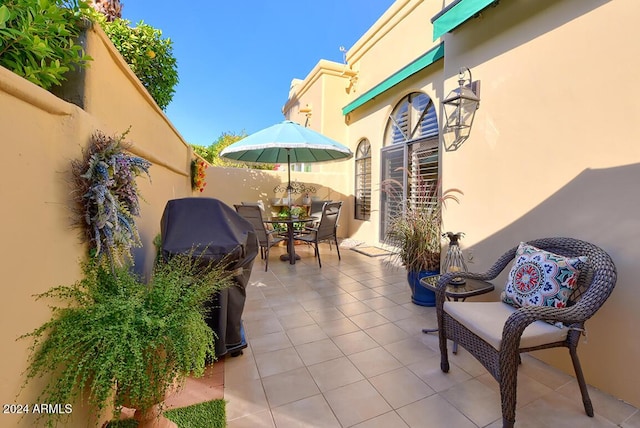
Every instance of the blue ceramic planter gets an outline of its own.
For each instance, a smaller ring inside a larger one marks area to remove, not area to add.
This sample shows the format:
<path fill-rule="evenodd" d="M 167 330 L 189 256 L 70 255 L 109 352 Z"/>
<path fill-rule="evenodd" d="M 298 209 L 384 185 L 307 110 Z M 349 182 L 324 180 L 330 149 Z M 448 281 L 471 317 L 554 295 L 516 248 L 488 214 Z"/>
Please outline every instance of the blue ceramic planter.
<path fill-rule="evenodd" d="M 435 306 L 435 293 L 420 284 L 420 279 L 431 276 L 439 275 L 439 271 L 421 271 L 417 272 L 413 271 L 409 271 L 407 277 L 408 282 L 411 289 L 412 295 L 411 299 L 413 303 L 422 306 L 427 306 L 431 307 Z"/>

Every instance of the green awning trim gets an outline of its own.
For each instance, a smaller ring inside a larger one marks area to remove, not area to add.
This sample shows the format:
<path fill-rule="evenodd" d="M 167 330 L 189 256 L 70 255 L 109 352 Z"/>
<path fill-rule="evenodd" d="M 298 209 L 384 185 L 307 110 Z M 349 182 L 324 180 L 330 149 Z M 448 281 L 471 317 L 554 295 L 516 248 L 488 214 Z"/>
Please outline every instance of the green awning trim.
<path fill-rule="evenodd" d="M 437 39 L 444 34 L 451 31 L 497 0 L 459 0 L 459 1 L 443 11 L 432 19 L 433 27 L 433 40 Z"/>
<path fill-rule="evenodd" d="M 343 115 L 346 115 L 404 80 L 429 66 L 438 60 L 444 57 L 444 44 L 440 43 L 439 45 L 433 48 L 380 83 L 350 103 L 342 109 Z"/>

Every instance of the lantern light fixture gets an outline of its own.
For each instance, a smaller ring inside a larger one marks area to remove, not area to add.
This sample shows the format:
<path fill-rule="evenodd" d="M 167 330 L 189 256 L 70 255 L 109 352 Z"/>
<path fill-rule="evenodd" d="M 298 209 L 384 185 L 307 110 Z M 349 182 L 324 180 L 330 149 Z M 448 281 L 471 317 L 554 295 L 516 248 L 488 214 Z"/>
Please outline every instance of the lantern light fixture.
<path fill-rule="evenodd" d="M 458 149 L 469 137 L 476 111 L 479 107 L 480 97 L 479 98 L 480 86 L 480 81 L 472 81 L 472 75 L 469 68 L 464 67 L 459 70 L 458 79 L 459 87 L 449 93 L 449 94 L 442 102 L 444 106 L 445 119 L 445 123 L 442 131 L 444 140 L 445 150 L 450 151 Z"/>

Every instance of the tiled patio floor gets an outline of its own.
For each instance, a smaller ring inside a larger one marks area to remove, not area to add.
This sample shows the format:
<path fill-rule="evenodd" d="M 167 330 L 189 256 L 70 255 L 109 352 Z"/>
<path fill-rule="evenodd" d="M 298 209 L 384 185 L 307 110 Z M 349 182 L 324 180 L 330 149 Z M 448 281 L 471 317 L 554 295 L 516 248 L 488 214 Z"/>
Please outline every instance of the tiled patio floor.
<path fill-rule="evenodd" d="M 382 257 L 368 257 L 344 248 L 340 263 L 335 251 L 322 244 L 323 267 L 319 269 L 310 247 L 297 247 L 302 260 L 293 266 L 277 260 L 280 248 L 273 248 L 267 273 L 261 260 L 255 262 L 243 317 L 249 346 L 241 357 L 226 359 L 224 363 L 224 397 L 227 402 L 228 428 L 291 427 L 357 427 L 361 428 L 440 427 L 501 427 L 500 401 L 497 383 L 463 348 L 451 360 L 451 370 L 447 375 L 440 371 L 437 334 L 421 334 L 421 329 L 436 325 L 435 309 L 412 305 L 404 271 L 386 268 Z M 524 356 L 519 376 L 517 427 L 640 427 L 640 414 L 637 409 L 594 389 L 590 390 L 597 416 L 590 418 L 585 415 L 575 379 L 528 356 Z"/>

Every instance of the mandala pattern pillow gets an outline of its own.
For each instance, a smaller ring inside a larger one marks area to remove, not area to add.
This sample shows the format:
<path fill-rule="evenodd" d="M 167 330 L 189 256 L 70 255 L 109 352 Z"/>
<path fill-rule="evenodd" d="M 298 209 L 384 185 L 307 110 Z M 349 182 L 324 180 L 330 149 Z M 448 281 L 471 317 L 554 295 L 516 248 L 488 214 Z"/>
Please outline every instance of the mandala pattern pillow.
<path fill-rule="evenodd" d="M 531 306 L 548 306 L 560 308 L 566 307 L 570 296 L 574 289 L 581 269 L 588 258 L 583 256 L 573 258 L 569 258 L 545 251 L 524 243 L 520 243 L 505 288 L 501 296 L 503 301 L 516 307 Z"/>

